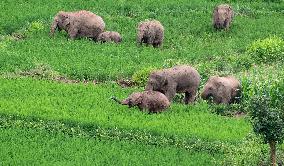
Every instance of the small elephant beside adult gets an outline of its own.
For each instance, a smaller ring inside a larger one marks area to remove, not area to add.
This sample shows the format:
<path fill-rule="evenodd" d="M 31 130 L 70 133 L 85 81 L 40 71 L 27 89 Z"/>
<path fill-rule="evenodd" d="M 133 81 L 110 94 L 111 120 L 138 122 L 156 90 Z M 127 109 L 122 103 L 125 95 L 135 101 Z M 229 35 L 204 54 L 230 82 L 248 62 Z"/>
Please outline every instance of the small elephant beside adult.
<path fill-rule="evenodd" d="M 217 104 L 228 104 L 236 102 L 240 99 L 241 91 L 241 85 L 240 83 L 235 77 L 231 76 L 222 77 L 216 76 L 211 76 L 205 85 L 203 90 L 201 94 L 201 98 L 205 100 L 210 100 L 210 96 L 211 97 L 213 98 L 213 102 Z"/>
<path fill-rule="evenodd" d="M 195 100 L 198 89 L 200 82 L 200 76 L 198 72 L 192 67 L 187 65 L 179 65 L 181 66 L 176 66 L 172 68 L 165 69 L 152 72 L 149 77 L 145 90 L 149 90 L 158 91 L 164 94 L 169 100 L 171 102 L 177 93 L 185 93 L 185 97 L 184 100 L 185 104 L 191 103 Z"/>
<path fill-rule="evenodd" d="M 79 11 L 73 12 L 66 12 L 62 11 L 58 12 L 54 18 L 54 20 L 50 28 L 50 35 L 53 36 L 57 28 L 59 31 L 64 30 L 68 33 L 69 37 L 72 39 L 83 37 L 87 37 L 92 39 L 96 41 L 99 35 L 99 34 L 103 32 L 105 28 L 105 24 L 102 18 L 99 16 L 89 11 L 83 10 Z"/>
<path fill-rule="evenodd" d="M 165 95 L 159 92 L 155 91 L 145 91 L 141 92 L 136 92 L 132 93 L 129 97 L 121 101 L 113 97 L 111 98 L 120 104 L 125 105 L 129 105 L 127 106 L 132 107 L 136 106 L 142 111 L 146 110 L 152 113 L 158 113 L 163 111 L 169 107 L 170 106 L 170 102 L 169 101 Z"/>

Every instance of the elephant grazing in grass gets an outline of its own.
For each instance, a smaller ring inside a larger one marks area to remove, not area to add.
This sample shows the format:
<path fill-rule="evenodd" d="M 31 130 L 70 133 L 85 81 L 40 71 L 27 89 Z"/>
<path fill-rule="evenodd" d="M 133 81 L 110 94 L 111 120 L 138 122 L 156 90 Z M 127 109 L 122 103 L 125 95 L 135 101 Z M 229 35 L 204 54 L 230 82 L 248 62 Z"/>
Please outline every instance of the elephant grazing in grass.
<path fill-rule="evenodd" d="M 122 37 L 121 36 L 118 32 L 111 31 L 107 31 L 102 33 L 98 36 L 98 41 L 103 43 L 107 42 L 111 42 L 120 43 L 122 41 Z"/>
<path fill-rule="evenodd" d="M 214 28 L 219 29 L 228 29 L 232 21 L 234 14 L 232 7 L 226 4 L 222 4 L 216 7 L 215 8 L 213 12 L 213 24 Z"/>
<path fill-rule="evenodd" d="M 83 37 L 87 37 L 92 39 L 96 41 L 99 35 L 99 34 L 103 32 L 105 28 L 105 24 L 102 18 L 99 16 L 91 12 L 83 10 L 79 11 L 73 12 L 66 12 L 62 11 L 58 12 L 56 16 L 55 15 L 54 20 L 50 28 L 50 35 L 53 36 L 57 28 L 59 31 L 64 30 L 68 33 L 69 37 L 72 39 Z"/>
<path fill-rule="evenodd" d="M 138 26 L 137 39 L 137 43 L 141 45 L 143 44 L 141 43 L 146 43 L 147 47 L 149 45 L 153 45 L 153 47 L 159 47 L 162 45 L 164 38 L 164 28 L 162 24 L 158 21 L 157 20 L 153 20 L 151 21 L 147 20 L 143 22 L 141 22 Z"/>
<path fill-rule="evenodd" d="M 185 65 L 182 65 L 178 66 L 174 66 L 176 67 L 161 70 L 155 71 L 151 73 L 146 86 L 145 90 L 151 90 L 158 91 L 164 94 L 170 100 L 168 101 L 172 101 L 176 94 L 177 93 L 185 93 L 185 97 L 184 100 L 185 104 L 191 103 L 195 100 L 198 89 L 200 82 L 200 76 L 199 74 L 193 67 Z"/>
<path fill-rule="evenodd" d="M 201 94 L 201 97 L 206 100 L 209 100 L 211 96 L 212 97 L 214 103 L 219 104 L 223 103 L 224 104 L 229 104 L 234 102 L 238 102 L 241 92 L 241 85 L 239 81 L 234 77 L 233 76 L 221 77 L 215 76 L 211 76 L 205 85 L 205 86 Z"/>
<path fill-rule="evenodd" d="M 146 110 L 147 110 L 151 113 L 157 113 L 162 112 L 170 106 L 170 102 L 169 101 L 165 95 L 159 92 L 155 91 L 145 91 L 141 92 L 135 92 L 133 93 L 127 98 L 122 101 L 120 101 L 114 97 L 111 98 L 123 105 L 127 105 L 130 107 L 132 107 L 137 106 L 141 111 Z"/>

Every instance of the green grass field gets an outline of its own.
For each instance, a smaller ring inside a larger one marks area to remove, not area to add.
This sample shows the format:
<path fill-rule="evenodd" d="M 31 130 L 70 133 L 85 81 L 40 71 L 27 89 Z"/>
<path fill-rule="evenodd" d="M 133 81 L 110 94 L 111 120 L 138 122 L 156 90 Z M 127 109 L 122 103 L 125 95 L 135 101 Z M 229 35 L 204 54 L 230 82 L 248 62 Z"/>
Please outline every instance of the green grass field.
<path fill-rule="evenodd" d="M 283 78 L 283 59 L 269 64 L 260 64 L 246 54 L 252 42 L 269 37 L 277 36 L 284 39 L 284 0 L 229 1 L 235 12 L 233 23 L 229 31 L 217 31 L 212 28 L 212 12 L 214 7 L 223 1 L 180 0 L 176 1 L 165 0 L 127 1 L 123 0 L 111 1 L 94 1 L 54 0 L 50 1 L 26 0 L 1 0 L 0 5 L 0 137 L 1 144 L 0 165 L 107 165 L 111 164 L 124 165 L 219 165 L 226 163 L 230 152 L 235 148 L 241 151 L 245 147 L 244 153 L 236 154 L 231 160 L 244 162 L 231 162 L 237 165 L 259 160 L 257 153 L 253 159 L 248 157 L 247 151 L 252 153 L 258 151 L 258 146 L 244 146 L 247 138 L 253 131 L 248 117 L 222 116 L 214 113 L 216 108 L 199 99 L 192 105 L 184 105 L 176 100 L 166 112 L 159 114 L 148 114 L 137 109 L 119 105 L 110 99 L 113 95 L 123 99 L 135 91 L 143 91 L 143 87 L 131 87 L 123 88 L 115 82 L 121 79 L 130 79 L 134 73 L 149 68 L 164 68 L 179 64 L 189 64 L 198 70 L 202 78 L 201 89 L 209 76 L 233 74 L 242 81 L 244 88 L 244 98 L 248 99 L 262 82 Z M 117 31 L 123 36 L 123 42 L 119 45 L 111 43 L 99 44 L 86 39 L 68 40 L 65 32 L 57 32 L 54 38 L 48 37 L 50 25 L 55 14 L 61 10 L 74 11 L 83 9 L 91 11 L 101 16 L 105 20 L 107 30 Z M 163 46 L 158 49 L 136 46 L 136 24 L 146 19 L 157 19 L 165 26 L 165 38 Z M 55 81 L 54 76 L 77 80 L 81 83 L 67 83 Z M 25 37 L 17 41 L 11 37 L 16 34 Z M 40 66 L 48 67 L 47 71 L 41 71 Z M 23 77 L 24 72 L 33 74 Z M 88 80 L 89 84 L 84 84 L 82 80 Z M 70 135 L 73 130 L 80 133 Z M 39 74 L 34 72 L 39 70 Z M 93 84 L 94 79 L 97 84 Z"/>

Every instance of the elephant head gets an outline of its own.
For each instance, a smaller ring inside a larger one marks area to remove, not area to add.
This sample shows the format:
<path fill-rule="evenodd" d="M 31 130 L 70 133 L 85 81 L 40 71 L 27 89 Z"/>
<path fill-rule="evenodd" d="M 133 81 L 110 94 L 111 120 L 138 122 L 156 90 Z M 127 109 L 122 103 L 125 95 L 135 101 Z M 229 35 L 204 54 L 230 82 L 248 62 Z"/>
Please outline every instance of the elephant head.
<path fill-rule="evenodd" d="M 153 72 L 150 76 L 148 80 L 148 81 L 147 85 L 145 89 L 146 91 L 150 90 L 154 91 L 158 91 L 162 93 L 165 93 L 165 90 L 168 84 L 168 80 L 167 77 L 165 77 L 163 73 Z"/>
<path fill-rule="evenodd" d="M 62 30 L 62 29 L 67 31 L 69 27 L 70 23 L 70 14 L 68 12 L 60 11 L 55 17 L 53 22 L 50 28 L 50 36 L 53 36 L 55 32 L 56 29 L 58 28 L 59 31 Z"/>
<path fill-rule="evenodd" d="M 141 104 L 142 102 L 143 97 L 142 99 L 142 93 L 138 92 L 136 93 L 134 93 L 129 96 L 129 97 L 122 101 L 121 102 L 122 105 L 128 105 L 130 107 L 137 106 Z"/>
<path fill-rule="evenodd" d="M 212 76 L 214 77 L 210 77 L 205 86 L 201 94 L 201 98 L 205 100 L 210 100 L 211 97 L 213 100 L 213 102 L 218 104 L 222 102 L 223 100 L 223 98 L 227 98 L 226 93 L 226 89 L 224 85 L 221 81 L 218 80 L 218 77 Z"/>

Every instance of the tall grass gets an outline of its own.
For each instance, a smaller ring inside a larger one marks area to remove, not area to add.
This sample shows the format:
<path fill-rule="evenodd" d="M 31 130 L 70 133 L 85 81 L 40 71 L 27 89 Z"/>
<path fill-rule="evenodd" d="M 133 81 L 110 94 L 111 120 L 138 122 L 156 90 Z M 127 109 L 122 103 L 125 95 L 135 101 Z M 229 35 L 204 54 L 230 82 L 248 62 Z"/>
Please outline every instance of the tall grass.
<path fill-rule="evenodd" d="M 30 117 L 34 117 L 53 120 L 60 120 L 71 121 L 79 123 L 89 123 L 101 126 L 107 128 L 120 128 L 130 130 L 132 129 L 146 131 L 162 135 L 175 136 L 186 138 L 198 138 L 206 140 L 210 140 L 231 141 L 236 142 L 247 134 L 251 129 L 249 123 L 242 119 L 227 118 L 212 114 L 206 110 L 209 109 L 207 104 L 202 102 L 198 104 L 190 106 L 178 104 L 173 104 L 165 113 L 149 115 L 134 108 L 129 109 L 125 106 L 118 105 L 109 98 L 114 95 L 120 98 L 127 97 L 129 93 L 136 89 L 122 89 L 114 84 L 103 84 L 95 86 L 91 84 L 87 85 L 79 84 L 80 85 L 72 84 L 54 83 L 47 81 L 38 81 L 31 79 L 14 79 L 10 80 L 4 79 L 0 79 L 1 84 L 0 91 L 0 113 L 21 115 Z"/>
<path fill-rule="evenodd" d="M 212 156 L 202 152 L 190 153 L 185 150 L 171 147 L 158 147 L 132 143 L 128 141 L 127 142 L 121 141 L 113 141 L 99 140 L 81 137 L 72 137 L 59 133 L 55 133 L 51 134 L 44 130 L 12 128 L 6 129 L 0 128 L 0 134 L 1 147 L 0 156 L 0 164 L 3 165 L 83 165 L 152 165 L 202 165 L 214 165 L 216 162 L 221 160 L 220 154 Z"/>

